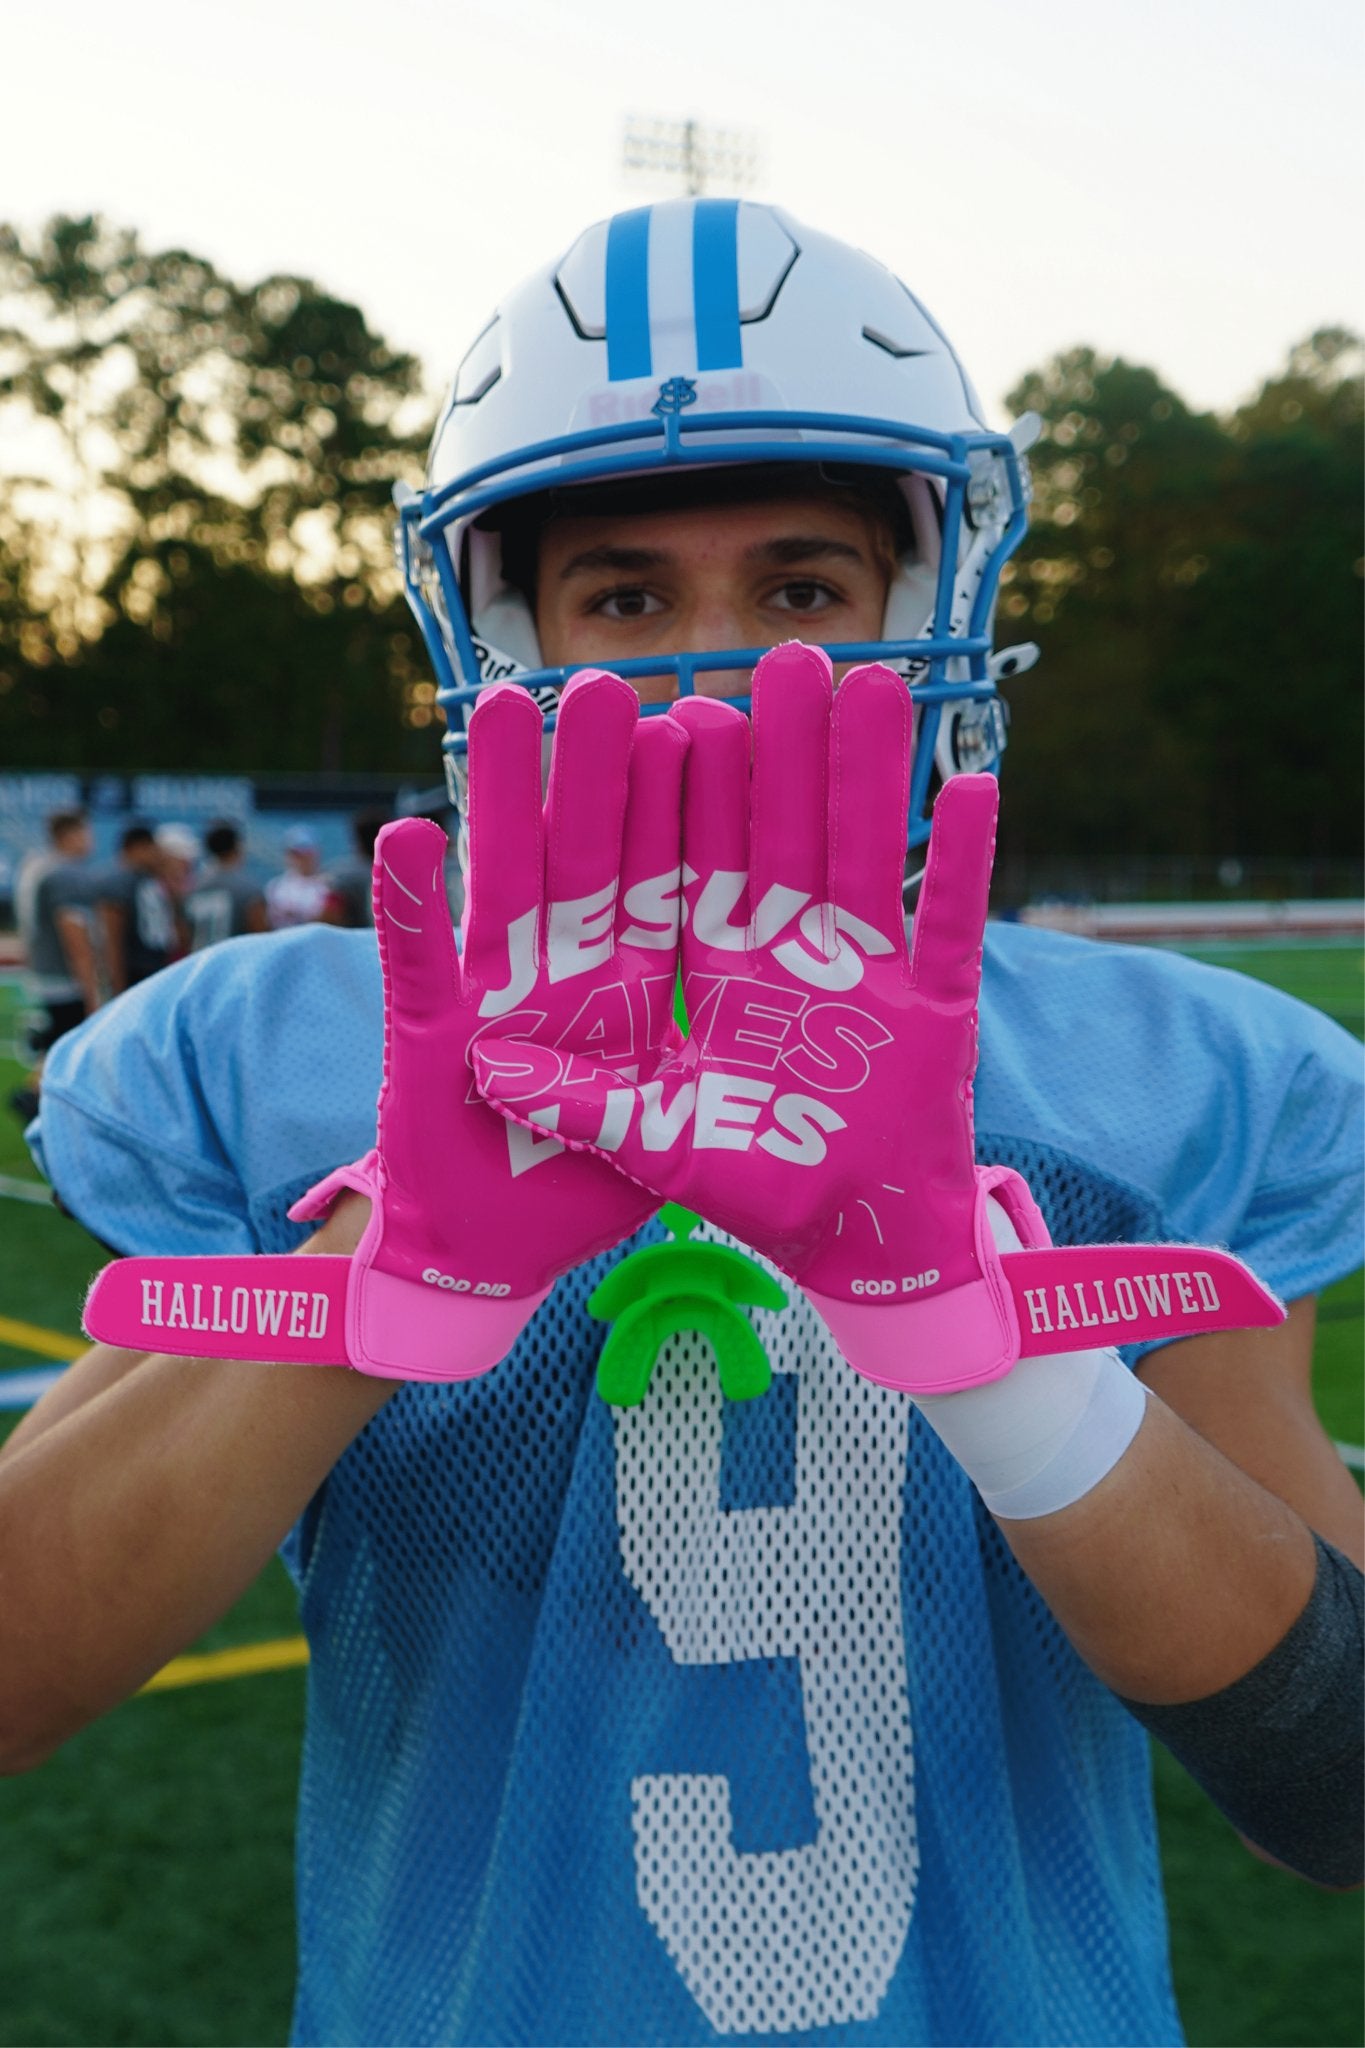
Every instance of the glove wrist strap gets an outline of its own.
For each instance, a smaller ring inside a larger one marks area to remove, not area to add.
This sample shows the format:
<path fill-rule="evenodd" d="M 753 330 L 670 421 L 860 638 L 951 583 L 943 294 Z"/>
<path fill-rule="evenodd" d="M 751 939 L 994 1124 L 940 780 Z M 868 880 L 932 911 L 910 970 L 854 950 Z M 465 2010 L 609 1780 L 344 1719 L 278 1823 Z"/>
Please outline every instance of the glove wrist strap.
<path fill-rule="evenodd" d="M 265 1255 L 189 1258 L 130 1257 L 116 1261 L 98 1273 L 85 1303 L 83 1326 L 94 1340 L 137 1351 L 337 1366 L 348 1364 L 345 1309 L 351 1259 L 341 1255 Z"/>
<path fill-rule="evenodd" d="M 116 1260 L 96 1276 L 84 1307 L 83 1326 L 94 1340 L 136 1351 L 278 1363 L 346 1366 L 386 1379 L 451 1381 L 470 1377 L 501 1361 L 550 1288 L 515 1298 L 454 1291 L 435 1272 L 425 1283 L 371 1268 L 365 1288 L 357 1287 L 358 1260 L 330 1254 L 132 1258 Z"/>
<path fill-rule="evenodd" d="M 1012 1169 L 979 1169 L 976 1248 L 980 1279 L 935 1292 L 938 1273 L 930 1269 L 867 1283 L 863 1299 L 851 1300 L 804 1290 L 853 1367 L 876 1383 L 914 1394 L 946 1394 L 990 1383 L 1009 1373 L 1018 1360 L 1244 1328 L 1273 1327 L 1283 1320 L 1283 1305 L 1240 1261 L 1226 1252 L 1183 1244 L 1109 1244 L 1054 1247 L 1026 1185 Z"/>

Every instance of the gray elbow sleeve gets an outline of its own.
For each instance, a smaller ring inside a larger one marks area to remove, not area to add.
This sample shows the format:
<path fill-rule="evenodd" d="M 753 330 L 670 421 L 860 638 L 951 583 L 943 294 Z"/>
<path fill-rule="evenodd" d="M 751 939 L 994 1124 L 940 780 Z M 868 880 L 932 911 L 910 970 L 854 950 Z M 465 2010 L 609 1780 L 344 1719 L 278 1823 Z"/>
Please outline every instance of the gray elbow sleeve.
<path fill-rule="evenodd" d="M 1215 1695 L 1192 1702 L 1165 1706 L 1123 1700 L 1131 1713 L 1168 1749 L 1242 1834 L 1280 1862 L 1318 1884 L 1337 1887 L 1357 1885 L 1365 1874 L 1365 1747 L 1362 1660 L 1362 1573 L 1331 1546 L 1316 1537 L 1318 1565 L 1314 1589 L 1304 1610 L 1281 1641 L 1251 1671 Z"/>

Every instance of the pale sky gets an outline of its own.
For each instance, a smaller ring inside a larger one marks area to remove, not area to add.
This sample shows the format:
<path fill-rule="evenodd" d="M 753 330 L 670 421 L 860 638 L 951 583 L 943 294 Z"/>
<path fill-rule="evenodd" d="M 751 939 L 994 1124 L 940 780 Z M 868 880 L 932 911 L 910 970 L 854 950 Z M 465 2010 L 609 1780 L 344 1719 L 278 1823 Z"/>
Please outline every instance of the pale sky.
<path fill-rule="evenodd" d="M 1014 379 L 1057 349 L 1082 341 L 1155 367 L 1192 405 L 1225 408 L 1247 395 L 1314 326 L 1362 323 L 1362 13 L 1356 0 L 995 0 L 674 0 L 484 0 L 236 0 L 221 8 L 170 0 L 68 0 L 63 7 L 6 10 L 0 155 L 0 217 L 30 228 L 54 211 L 98 211 L 141 232 L 147 246 L 186 246 L 247 283 L 276 270 L 298 272 L 357 302 L 390 341 L 420 353 L 435 384 L 446 379 L 503 290 L 599 216 L 663 192 L 627 181 L 619 166 L 626 114 L 685 117 L 758 131 L 765 163 L 753 193 L 867 249 L 895 269 L 943 323 L 996 416 Z"/>

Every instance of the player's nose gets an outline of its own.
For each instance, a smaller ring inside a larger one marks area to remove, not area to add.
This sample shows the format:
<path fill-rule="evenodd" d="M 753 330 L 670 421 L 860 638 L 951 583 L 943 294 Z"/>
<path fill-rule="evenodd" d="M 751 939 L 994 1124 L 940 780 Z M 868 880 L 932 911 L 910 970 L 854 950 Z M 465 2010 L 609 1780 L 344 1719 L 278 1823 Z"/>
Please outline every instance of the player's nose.
<path fill-rule="evenodd" d="M 690 618 L 687 640 L 688 651 L 699 655 L 716 654 L 732 649 L 767 646 L 769 637 L 756 631 L 754 622 L 737 607 L 721 600 L 699 609 Z M 699 668 L 694 673 L 694 694 L 713 697 L 732 697 L 748 695 L 752 674 L 748 668 Z"/>

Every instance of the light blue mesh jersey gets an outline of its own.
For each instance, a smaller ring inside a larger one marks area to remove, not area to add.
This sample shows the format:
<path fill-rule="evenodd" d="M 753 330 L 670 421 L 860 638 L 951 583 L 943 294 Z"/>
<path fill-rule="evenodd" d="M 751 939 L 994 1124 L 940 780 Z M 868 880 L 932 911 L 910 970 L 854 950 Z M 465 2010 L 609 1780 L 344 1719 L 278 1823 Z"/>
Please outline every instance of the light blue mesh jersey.
<path fill-rule="evenodd" d="M 905 1399 L 852 1375 L 803 1306 L 757 1315 L 776 1379 L 758 1402 L 726 1404 L 699 1340 L 675 1339 L 640 1410 L 610 1412 L 592 1392 L 601 1329 L 584 1312 L 604 1260 L 563 1280 L 501 1367 L 468 1385 L 403 1387 L 340 1461 L 290 1540 L 312 1654 L 298 1840 L 300 1969 L 295 2038 L 314 2043 L 863 2043 L 1156 2044 L 1180 2040 L 1168 1970 L 1144 1735 L 1072 1653 L 958 1470 Z M 1174 1237 L 1232 1246 L 1283 1296 L 1306 1293 L 1354 1267 L 1360 1239 L 1360 1059 L 1355 1043 L 1315 1013 L 1241 978 L 1166 957 L 996 925 L 987 941 L 977 1119 L 981 1157 L 1023 1170 L 1060 1241 Z M 147 982 L 55 1047 L 47 1067 L 37 1154 L 69 1209 L 119 1251 L 276 1250 L 298 1241 L 285 1208 L 311 1180 L 370 1144 L 380 1061 L 380 995 L 373 936 L 316 929 L 219 947 Z"/>

